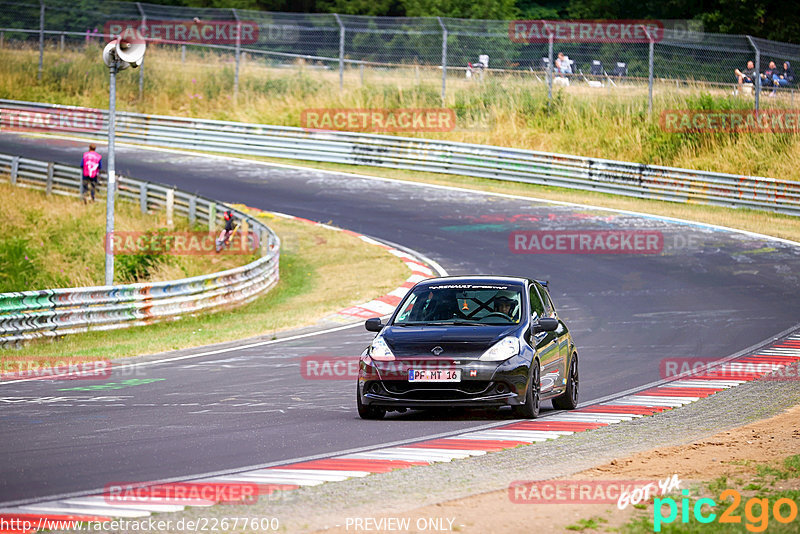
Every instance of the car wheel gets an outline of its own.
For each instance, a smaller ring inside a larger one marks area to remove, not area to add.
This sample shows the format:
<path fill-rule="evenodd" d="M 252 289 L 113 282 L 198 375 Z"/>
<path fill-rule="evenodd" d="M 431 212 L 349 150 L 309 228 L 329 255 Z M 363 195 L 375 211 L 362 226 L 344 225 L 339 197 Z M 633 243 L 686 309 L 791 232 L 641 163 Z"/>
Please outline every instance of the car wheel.
<path fill-rule="evenodd" d="M 514 414 L 519 418 L 532 419 L 537 418 L 539 414 L 540 404 L 540 371 L 538 361 L 534 360 L 530 383 L 526 394 L 524 404 L 513 407 Z"/>
<path fill-rule="evenodd" d="M 363 419 L 372 420 L 378 420 L 383 418 L 386 414 L 386 410 L 378 407 L 366 405 L 362 404 L 361 399 L 360 393 L 357 385 L 357 407 L 359 416 Z"/>
<path fill-rule="evenodd" d="M 569 375 L 567 379 L 566 389 L 563 394 L 553 399 L 553 404 L 554 408 L 562 410 L 572 410 L 576 408 L 578 403 L 579 380 L 578 365 L 578 359 L 577 354 L 573 354 L 571 359 Z"/>

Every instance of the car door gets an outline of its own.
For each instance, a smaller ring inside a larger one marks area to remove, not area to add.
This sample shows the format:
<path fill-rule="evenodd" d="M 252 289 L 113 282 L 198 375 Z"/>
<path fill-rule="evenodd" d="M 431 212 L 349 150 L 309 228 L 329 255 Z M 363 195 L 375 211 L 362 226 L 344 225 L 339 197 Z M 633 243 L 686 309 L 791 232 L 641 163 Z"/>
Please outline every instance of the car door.
<path fill-rule="evenodd" d="M 570 353 L 568 330 L 565 324 L 560 319 L 547 289 L 537 282 L 534 284 L 542 297 L 545 316 L 554 318 L 558 320 L 558 329 L 553 333 L 556 338 L 556 342 L 558 349 L 558 355 L 556 368 L 555 387 L 560 388 L 565 387 L 565 381 L 567 374 L 567 364 Z"/>
<path fill-rule="evenodd" d="M 541 392 L 546 393 L 551 391 L 560 384 L 559 380 L 561 375 L 559 371 L 560 359 L 558 345 L 558 337 L 556 332 L 538 332 L 531 335 L 531 343 L 539 355 L 541 367 Z M 536 286 L 532 284 L 529 290 L 531 317 L 531 323 L 535 324 L 540 317 L 549 317 L 545 303 Z"/>

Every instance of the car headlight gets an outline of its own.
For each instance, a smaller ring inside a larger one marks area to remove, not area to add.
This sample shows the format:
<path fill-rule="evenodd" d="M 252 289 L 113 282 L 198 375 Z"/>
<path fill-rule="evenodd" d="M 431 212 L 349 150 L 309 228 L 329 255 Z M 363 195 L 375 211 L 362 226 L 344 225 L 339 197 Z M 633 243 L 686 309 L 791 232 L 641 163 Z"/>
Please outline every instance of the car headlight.
<path fill-rule="evenodd" d="M 377 336 L 372 342 L 369 349 L 369 356 L 376 361 L 392 361 L 396 359 L 383 337 Z"/>
<path fill-rule="evenodd" d="M 482 361 L 502 361 L 518 354 L 520 350 L 520 344 L 518 338 L 509 336 L 504 338 L 496 343 L 483 353 L 479 359 Z"/>

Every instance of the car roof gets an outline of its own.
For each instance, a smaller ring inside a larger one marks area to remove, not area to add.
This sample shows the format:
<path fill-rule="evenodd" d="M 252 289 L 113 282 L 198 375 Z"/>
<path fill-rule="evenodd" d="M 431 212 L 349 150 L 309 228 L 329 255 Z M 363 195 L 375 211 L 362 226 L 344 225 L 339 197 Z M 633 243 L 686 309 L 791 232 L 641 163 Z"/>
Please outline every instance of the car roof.
<path fill-rule="evenodd" d="M 443 283 L 454 284 L 481 284 L 490 283 L 510 285 L 524 285 L 528 282 L 527 278 L 508 276 L 482 275 L 463 275 L 459 276 L 450 276 L 426 279 L 418 284 L 420 286 L 434 285 Z"/>

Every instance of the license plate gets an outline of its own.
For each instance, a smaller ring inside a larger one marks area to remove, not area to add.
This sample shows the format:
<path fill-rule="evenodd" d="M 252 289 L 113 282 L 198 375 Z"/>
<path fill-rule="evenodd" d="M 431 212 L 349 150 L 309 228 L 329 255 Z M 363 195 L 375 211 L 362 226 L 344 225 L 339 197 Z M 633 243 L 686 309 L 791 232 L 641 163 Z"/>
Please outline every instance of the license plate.
<path fill-rule="evenodd" d="M 408 369 L 408 382 L 461 382 L 461 369 L 428 369 L 420 370 Z"/>

